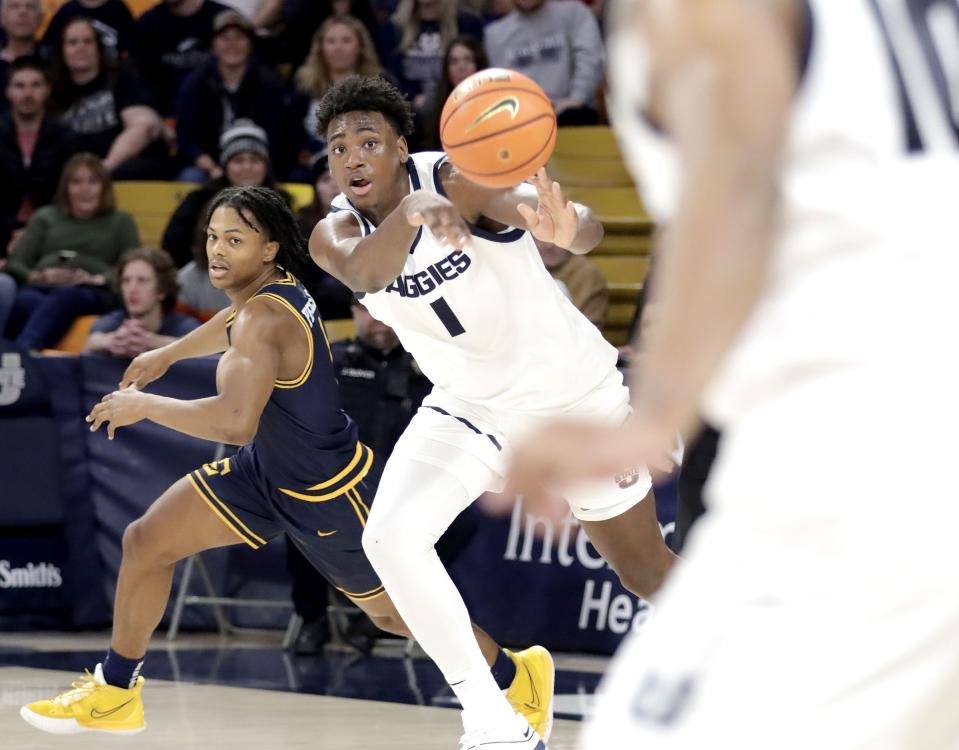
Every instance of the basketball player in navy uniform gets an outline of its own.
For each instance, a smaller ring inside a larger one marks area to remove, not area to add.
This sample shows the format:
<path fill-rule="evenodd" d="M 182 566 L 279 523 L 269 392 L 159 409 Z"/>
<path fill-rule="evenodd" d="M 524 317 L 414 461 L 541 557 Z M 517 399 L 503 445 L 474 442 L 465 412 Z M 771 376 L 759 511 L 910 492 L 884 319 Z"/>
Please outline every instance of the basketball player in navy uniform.
<path fill-rule="evenodd" d="M 202 466 L 174 484 L 124 533 L 122 562 L 117 585 L 111 646 L 104 662 L 60 697 L 23 706 L 20 716 L 41 730 L 62 735 L 91 730 L 130 735 L 144 730 L 141 669 L 149 640 L 166 608 L 176 562 L 202 550 L 242 543 L 256 550 L 284 532 L 321 573 L 383 629 L 402 635 L 409 634 L 363 551 L 361 540 L 381 469 L 371 450 L 357 439 L 356 423 L 340 409 L 329 345 L 313 299 L 291 273 L 307 261 L 306 243 L 280 194 L 267 188 L 249 187 L 223 190 L 212 203 L 207 230 L 210 281 L 229 295 L 232 305 L 183 339 L 134 359 L 117 391 L 104 397 L 87 418 L 92 431 L 105 426 L 111 440 L 119 428 L 145 419 L 195 437 L 242 446 L 234 455 Z M 481 648 L 512 705 L 537 721 L 546 721 L 552 703 L 534 698 L 548 685 L 539 685 L 523 663 L 523 653 L 509 655 L 477 628 Z M 216 397 L 186 401 L 144 393 L 141 388 L 158 379 L 176 360 L 219 353 Z"/>
<path fill-rule="evenodd" d="M 959 747 L 959 548 L 954 541 L 959 509 L 955 478 L 955 426 L 959 417 L 959 360 L 951 343 L 959 316 L 956 190 L 959 177 L 959 2 L 951 0 L 619 0 L 611 7 L 611 112 L 633 172 L 653 213 L 666 220 L 654 294 L 660 310 L 635 378 L 635 418 L 618 430 L 554 426 L 520 450 L 515 476 L 528 490 L 545 481 L 576 482 L 615 466 L 664 453 L 673 435 L 693 427 L 698 412 L 724 432 L 707 490 L 708 513 L 694 530 L 648 628 L 624 646 L 599 697 L 585 748 L 725 748 L 945 749 Z"/>
<path fill-rule="evenodd" d="M 544 266 L 533 237 L 584 254 L 602 239 L 603 228 L 587 207 L 570 202 L 544 171 L 512 189 L 487 189 L 465 179 L 441 152 L 409 153 L 405 137 L 413 127 L 409 104 L 395 88 L 379 77 L 354 77 L 332 87 L 318 108 L 319 130 L 327 138 L 331 173 L 341 193 L 311 236 L 311 254 L 319 265 L 358 293 L 371 315 L 392 327 L 434 387 L 399 440 L 385 468 L 362 543 L 413 636 L 437 664 L 463 706 L 463 750 L 542 750 L 541 738 L 504 701 L 471 634 L 467 609 L 433 547 L 455 517 L 486 490 L 502 490 L 507 458 L 515 442 L 554 417 L 578 415 L 604 424 L 621 424 L 629 414 L 628 394 L 616 366 L 617 352 L 561 292 Z M 590 539 L 628 588 L 645 597 L 657 591 L 673 560 L 658 526 L 648 471 L 634 465 L 567 492 L 565 497 Z M 552 663 L 544 656 L 540 668 L 552 674 Z"/>

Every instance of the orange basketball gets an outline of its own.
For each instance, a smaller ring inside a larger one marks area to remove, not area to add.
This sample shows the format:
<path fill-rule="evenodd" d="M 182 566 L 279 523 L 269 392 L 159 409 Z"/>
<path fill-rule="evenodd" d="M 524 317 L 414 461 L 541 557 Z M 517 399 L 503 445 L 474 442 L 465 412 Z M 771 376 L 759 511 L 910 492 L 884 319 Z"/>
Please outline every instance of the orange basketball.
<path fill-rule="evenodd" d="M 485 186 L 501 188 L 514 186 L 533 176 L 550 158 L 556 139 L 556 118 L 551 101 L 539 85 L 525 75 L 506 69 L 491 68 L 472 74 L 455 88 L 445 103 L 440 120 L 440 139 L 450 160 L 469 180 Z"/>

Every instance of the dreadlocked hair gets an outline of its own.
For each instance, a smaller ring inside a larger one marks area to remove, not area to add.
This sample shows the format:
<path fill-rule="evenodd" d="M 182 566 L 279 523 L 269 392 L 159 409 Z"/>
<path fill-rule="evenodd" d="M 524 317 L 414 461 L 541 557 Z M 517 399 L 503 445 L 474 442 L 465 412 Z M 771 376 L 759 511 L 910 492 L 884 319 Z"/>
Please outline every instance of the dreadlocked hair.
<path fill-rule="evenodd" d="M 221 207 L 233 208 L 250 228 L 265 235 L 268 241 L 276 241 L 279 246 L 276 258 L 277 265 L 301 279 L 311 263 L 307 241 L 303 235 L 287 203 L 279 192 L 270 188 L 256 186 L 227 188 L 218 193 L 211 203 L 205 220 L 208 225 L 214 211 Z"/>
<path fill-rule="evenodd" d="M 328 126 L 333 119 L 343 114 L 351 112 L 379 112 L 400 136 L 410 136 L 414 128 L 414 118 L 410 104 L 403 94 L 392 84 L 381 76 L 352 76 L 333 85 L 322 98 L 317 109 L 317 126 L 319 136 L 325 139 Z"/>

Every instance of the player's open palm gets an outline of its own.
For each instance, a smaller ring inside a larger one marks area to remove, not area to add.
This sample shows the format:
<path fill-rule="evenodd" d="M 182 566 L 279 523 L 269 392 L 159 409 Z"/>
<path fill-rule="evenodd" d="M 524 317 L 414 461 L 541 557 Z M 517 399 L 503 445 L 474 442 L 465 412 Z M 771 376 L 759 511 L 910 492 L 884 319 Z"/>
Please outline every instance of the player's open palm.
<path fill-rule="evenodd" d="M 574 243 L 579 227 L 579 219 L 573 203 L 565 196 L 559 183 L 548 178 L 545 168 L 540 168 L 536 174 L 529 182 L 537 189 L 538 203 L 536 210 L 521 202 L 517 207 L 534 237 L 544 242 L 548 242 L 567 249 Z"/>
<path fill-rule="evenodd" d="M 164 375 L 171 365 L 170 359 L 161 348 L 144 352 L 136 356 L 125 371 L 119 385 L 120 390 L 132 385 L 140 389 Z"/>
<path fill-rule="evenodd" d="M 426 226 L 438 242 L 451 248 L 460 249 L 468 248 L 471 244 L 472 236 L 468 226 L 457 208 L 445 197 L 426 191 L 413 191 L 405 200 L 406 219 L 411 226 Z"/>

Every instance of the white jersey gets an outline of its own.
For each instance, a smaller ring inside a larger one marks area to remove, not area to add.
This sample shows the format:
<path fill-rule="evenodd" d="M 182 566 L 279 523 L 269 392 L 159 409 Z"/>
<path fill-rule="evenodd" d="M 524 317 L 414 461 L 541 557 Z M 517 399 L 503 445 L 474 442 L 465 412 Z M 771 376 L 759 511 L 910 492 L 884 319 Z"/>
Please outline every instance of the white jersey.
<path fill-rule="evenodd" d="M 813 373 L 844 366 L 887 362 L 901 356 L 909 337 L 928 333 L 954 294 L 937 280 L 955 277 L 955 248 L 945 244 L 958 236 L 954 188 L 959 182 L 959 5 L 953 0 L 915 3 L 910 0 L 810 0 L 804 3 L 808 31 L 781 179 L 780 226 L 764 294 L 704 396 L 703 411 L 720 425 Z M 610 37 L 611 103 L 617 134 L 631 170 L 652 212 L 664 222 L 674 213 L 681 185 L 677 153 L 666 137 L 639 116 L 648 98 L 648 56 L 641 35 L 622 17 L 634 3 L 619 1 L 610 28 L 620 30 Z M 905 342 L 895 340 L 894 331 L 921 306 L 924 332 L 904 330 Z"/>
<path fill-rule="evenodd" d="M 471 250 L 457 250 L 441 245 L 425 226 L 416 234 L 401 275 L 383 291 L 365 294 L 361 301 L 374 317 L 390 326 L 433 384 L 456 398 L 496 411 L 539 412 L 563 412 L 573 407 L 614 372 L 617 353 L 594 326 L 565 297 L 544 266 L 531 234 L 520 228 L 507 228 L 497 233 L 471 225 L 473 237 Z M 407 162 L 411 189 L 444 193 L 438 172 L 446 157 L 441 151 L 412 154 Z M 377 229 L 342 193 L 332 201 L 333 210 L 351 211 L 366 236 Z"/>

